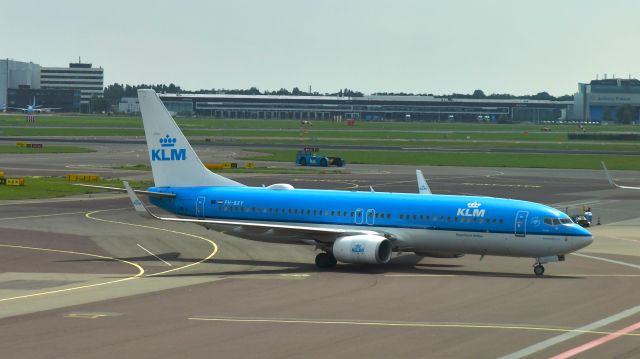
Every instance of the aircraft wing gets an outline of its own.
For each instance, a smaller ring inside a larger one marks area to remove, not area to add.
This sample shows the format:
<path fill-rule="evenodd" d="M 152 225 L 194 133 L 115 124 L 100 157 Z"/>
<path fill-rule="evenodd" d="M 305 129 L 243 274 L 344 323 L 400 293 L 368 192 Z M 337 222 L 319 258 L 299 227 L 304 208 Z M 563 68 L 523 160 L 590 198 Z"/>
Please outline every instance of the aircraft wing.
<path fill-rule="evenodd" d="M 602 161 L 601 163 L 603 167 L 605 174 L 606 175 L 609 182 L 612 187 L 627 189 L 640 189 L 640 187 L 625 186 L 621 186 L 615 183 L 615 182 L 612 176 L 609 172 L 604 162 Z"/>
<path fill-rule="evenodd" d="M 131 201 L 136 211 L 145 217 L 166 221 L 192 223 L 202 225 L 206 227 L 219 226 L 226 226 L 239 227 L 251 229 L 278 230 L 289 233 L 298 234 L 306 234 L 320 242 L 332 242 L 339 237 L 346 235 L 363 234 L 381 234 L 375 231 L 344 228 L 320 227 L 287 223 L 271 222 L 264 222 L 244 220 L 232 220 L 205 218 L 201 219 L 193 218 L 165 217 L 158 216 L 152 213 L 137 196 L 127 181 L 123 181 L 125 187 Z"/>
<path fill-rule="evenodd" d="M 136 193 L 157 197 L 166 198 L 174 198 L 175 194 L 171 193 L 157 192 L 141 190 L 132 190 Z M 121 192 L 127 192 L 127 188 L 123 188 L 104 186 L 84 184 L 72 184 L 78 186 L 94 188 L 102 189 Z"/>
<path fill-rule="evenodd" d="M 428 195 L 432 194 L 432 193 L 425 179 L 421 170 L 416 170 L 417 182 L 418 182 L 419 194 L 424 194 Z"/>

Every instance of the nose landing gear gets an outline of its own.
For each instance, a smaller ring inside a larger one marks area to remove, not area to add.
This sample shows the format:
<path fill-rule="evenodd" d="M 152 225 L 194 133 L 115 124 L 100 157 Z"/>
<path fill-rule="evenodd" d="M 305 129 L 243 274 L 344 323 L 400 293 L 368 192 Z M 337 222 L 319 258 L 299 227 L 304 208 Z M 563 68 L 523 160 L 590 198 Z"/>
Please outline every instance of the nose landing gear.
<path fill-rule="evenodd" d="M 534 274 L 538 276 L 542 276 L 544 274 L 545 270 L 543 264 L 553 262 L 564 261 L 566 256 L 562 255 L 558 255 L 556 256 L 548 256 L 536 258 L 536 261 L 533 266 L 534 268 Z"/>

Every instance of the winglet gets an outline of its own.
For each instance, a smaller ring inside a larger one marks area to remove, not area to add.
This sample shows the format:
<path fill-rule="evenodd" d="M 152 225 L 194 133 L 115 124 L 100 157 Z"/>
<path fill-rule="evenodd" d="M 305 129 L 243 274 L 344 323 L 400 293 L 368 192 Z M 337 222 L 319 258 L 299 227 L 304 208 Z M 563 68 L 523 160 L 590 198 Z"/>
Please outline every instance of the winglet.
<path fill-rule="evenodd" d="M 603 161 L 601 161 L 602 165 L 608 180 L 611 186 L 616 188 L 631 189 L 640 189 L 640 187 L 626 186 L 622 186 L 615 183 L 614 180 L 612 176 L 609 172 Z"/>
<path fill-rule="evenodd" d="M 614 181 L 613 177 L 612 177 L 603 161 L 601 161 L 605 174 L 607 177 L 608 181 L 612 187 L 619 187 Z"/>
<path fill-rule="evenodd" d="M 422 171 L 417 169 L 416 172 L 417 179 L 419 191 L 420 194 L 432 194 L 432 193 L 423 175 Z"/>
<path fill-rule="evenodd" d="M 136 211 L 137 212 L 141 215 L 145 217 L 156 217 L 150 213 L 143 203 L 138 197 L 127 181 L 123 181 L 124 186 L 131 201 Z"/>

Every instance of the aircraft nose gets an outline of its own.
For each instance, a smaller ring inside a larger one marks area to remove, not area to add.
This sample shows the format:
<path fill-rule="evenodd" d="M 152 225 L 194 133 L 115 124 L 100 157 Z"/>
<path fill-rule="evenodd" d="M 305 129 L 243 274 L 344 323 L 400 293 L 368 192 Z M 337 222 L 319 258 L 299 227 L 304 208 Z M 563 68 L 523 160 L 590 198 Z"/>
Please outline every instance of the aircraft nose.
<path fill-rule="evenodd" d="M 593 236 L 591 232 L 590 232 L 586 229 L 580 226 L 576 225 L 576 230 L 577 234 L 573 239 L 574 250 L 577 250 L 585 247 L 593 243 Z"/>

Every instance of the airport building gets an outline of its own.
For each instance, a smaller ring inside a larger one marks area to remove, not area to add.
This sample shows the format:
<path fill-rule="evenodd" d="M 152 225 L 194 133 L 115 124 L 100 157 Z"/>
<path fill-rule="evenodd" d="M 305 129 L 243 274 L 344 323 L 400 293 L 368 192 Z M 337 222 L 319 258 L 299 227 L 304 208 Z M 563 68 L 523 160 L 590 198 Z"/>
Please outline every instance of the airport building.
<path fill-rule="evenodd" d="M 587 122 L 607 122 L 616 121 L 616 113 L 618 108 L 623 105 L 628 105 L 632 106 L 638 114 L 640 107 L 640 81 L 637 79 L 623 79 L 617 78 L 609 79 L 592 80 L 590 83 L 582 83 L 578 84 L 578 92 L 574 97 L 574 103 L 570 117 L 572 119 L 583 120 Z M 636 118 L 635 121 L 640 121 L 640 118 Z"/>
<path fill-rule="evenodd" d="M 0 61 L 0 107 L 25 107 L 33 103 L 34 96 L 38 106 L 59 108 L 64 112 L 72 112 L 89 111 L 89 101 L 93 95 L 102 96 L 104 79 L 102 68 L 92 68 L 92 64 L 84 63 L 70 63 L 68 68 L 60 67 L 43 67 L 37 64 L 4 59 Z"/>
<path fill-rule="evenodd" d="M 192 114 L 219 118 L 324 120 L 329 119 L 350 119 L 372 121 L 388 120 L 405 121 L 461 121 L 472 122 L 480 120 L 490 122 L 498 122 L 507 121 L 540 123 L 565 119 L 568 108 L 573 105 L 573 101 L 549 101 L 545 100 L 444 98 L 431 96 L 374 96 L 352 97 L 306 96 L 237 95 L 213 94 L 209 95 L 171 94 L 159 94 L 162 100 L 170 111 L 186 115 Z"/>
<path fill-rule="evenodd" d="M 3 105 L 12 106 L 9 102 L 9 89 L 28 88 L 40 88 L 40 66 L 31 62 L 21 62 L 8 59 L 0 60 L 0 107 L 5 107 Z"/>
<path fill-rule="evenodd" d="M 104 78 L 104 71 L 102 67 L 93 68 L 91 63 L 70 63 L 68 67 L 43 67 L 40 71 L 40 84 L 42 89 L 55 89 L 68 90 L 70 89 L 79 90 L 81 94 L 81 106 L 88 106 L 91 96 L 103 96 Z"/>

